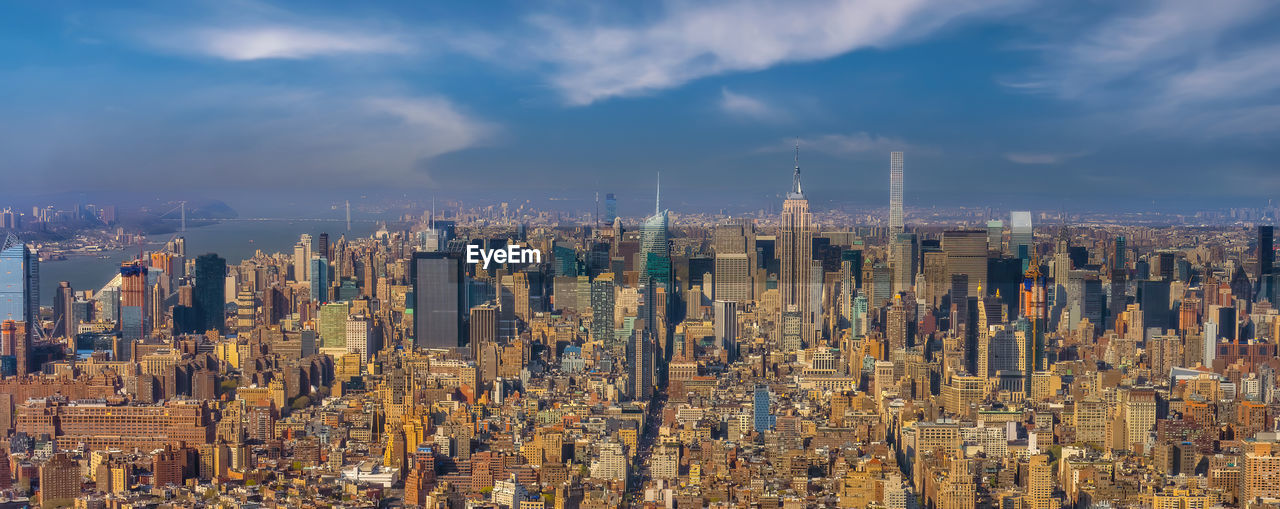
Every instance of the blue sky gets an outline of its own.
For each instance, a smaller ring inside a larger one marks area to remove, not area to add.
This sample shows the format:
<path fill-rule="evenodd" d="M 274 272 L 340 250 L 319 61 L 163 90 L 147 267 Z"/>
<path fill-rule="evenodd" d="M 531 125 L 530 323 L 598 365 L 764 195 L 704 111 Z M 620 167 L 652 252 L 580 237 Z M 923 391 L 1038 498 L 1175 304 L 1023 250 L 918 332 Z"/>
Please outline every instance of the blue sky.
<path fill-rule="evenodd" d="M 245 188 L 327 192 L 388 188 L 426 195 L 472 192 L 580 195 L 595 190 L 649 197 L 653 173 L 664 172 L 664 192 L 693 204 L 699 195 L 772 199 L 790 183 L 791 145 L 799 140 L 806 184 L 815 199 L 835 203 L 884 202 L 889 150 L 906 151 L 906 200 L 919 204 L 1067 207 L 1133 197 L 1138 202 L 1259 205 L 1280 190 L 1280 31 L 1280 4 L 1265 1 L 1031 2 L 1016 0 L 915 0 L 700 2 L 232 2 L 9 2 L 0 6 L 0 172 L 33 193 L 153 189 L 160 193 L 199 190 L 211 194 Z"/>

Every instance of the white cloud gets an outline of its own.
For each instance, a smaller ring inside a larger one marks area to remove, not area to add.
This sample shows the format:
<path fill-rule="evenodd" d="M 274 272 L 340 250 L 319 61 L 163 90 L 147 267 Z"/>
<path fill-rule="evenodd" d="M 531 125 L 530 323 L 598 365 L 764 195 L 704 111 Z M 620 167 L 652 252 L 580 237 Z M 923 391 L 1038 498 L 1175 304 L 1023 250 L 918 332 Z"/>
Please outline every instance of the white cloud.
<path fill-rule="evenodd" d="M 1226 97 L 1252 97 L 1273 91 L 1280 87 L 1280 44 L 1271 44 L 1250 48 L 1219 59 L 1207 59 L 1189 70 L 1170 78 L 1165 96 L 1168 100 L 1183 102 L 1220 99 Z"/>
<path fill-rule="evenodd" d="M 575 24 L 560 17 L 540 16 L 531 19 L 545 37 L 531 46 L 534 56 L 552 66 L 551 82 L 570 104 L 583 105 L 611 97 L 637 95 L 674 87 L 704 77 L 733 72 L 761 70 L 784 63 L 820 60 L 863 48 L 888 46 L 927 36 L 959 18 L 998 13 L 1021 0 L 956 0 L 938 3 L 921 0 L 758 0 L 742 2 L 671 2 L 655 21 L 638 26 L 609 25 L 594 23 Z"/>
<path fill-rule="evenodd" d="M 1004 154 L 1005 159 L 1018 164 L 1039 165 L 1049 165 L 1060 164 L 1069 160 L 1084 156 L 1086 152 L 1060 153 L 1032 152 L 1013 152 Z"/>
<path fill-rule="evenodd" d="M 849 133 L 832 133 L 800 138 L 786 138 L 754 150 L 755 153 L 771 153 L 794 150 L 798 143 L 801 152 L 812 151 L 838 157 L 845 157 L 864 154 L 882 153 L 887 156 L 888 152 L 910 150 L 921 152 L 928 150 L 913 146 L 898 138 L 882 136 L 860 131 Z"/>
<path fill-rule="evenodd" d="M 375 97 L 366 99 L 362 102 L 372 113 L 390 115 L 399 119 L 403 142 L 415 152 L 414 158 L 427 159 L 477 145 L 490 138 L 496 132 L 496 127 L 488 123 L 471 117 L 461 112 L 449 101 L 440 97 L 417 98 L 395 97 Z"/>
<path fill-rule="evenodd" d="M 785 116 L 782 112 L 758 98 L 743 94 L 733 92 L 726 88 L 722 88 L 720 101 L 719 105 L 722 111 L 731 115 L 751 118 L 761 120 L 778 120 Z"/>
<path fill-rule="evenodd" d="M 328 30 L 286 25 L 265 25 L 228 28 L 210 28 L 190 30 L 153 38 L 153 42 L 177 52 L 187 52 L 226 60 L 243 61 L 266 59 L 302 59 L 347 54 L 373 54 L 404 53 L 411 50 L 411 45 L 396 35 L 350 30 Z"/>
<path fill-rule="evenodd" d="M 1145 77 L 1147 81 L 1158 81 L 1166 73 L 1179 73 L 1186 57 L 1197 55 L 1212 47 L 1228 31 L 1245 22 L 1252 20 L 1267 4 L 1259 0 L 1245 0 L 1215 4 L 1195 1 L 1174 0 L 1142 4 L 1136 11 L 1114 16 L 1089 29 L 1083 34 L 1042 46 L 1048 65 L 1027 78 L 1005 81 L 1006 85 L 1015 88 L 1041 88 L 1065 97 L 1078 97 L 1092 93 L 1130 77 Z"/>
<path fill-rule="evenodd" d="M 880 136 L 864 132 L 855 132 L 847 134 L 828 134 L 806 139 L 801 139 L 799 143 L 802 149 L 810 149 L 834 155 L 845 155 L 874 152 L 884 152 L 905 150 L 908 146 L 906 142 L 896 138 Z"/>
<path fill-rule="evenodd" d="M 282 185 L 314 188 L 379 185 L 432 185 L 432 172 L 443 170 L 438 157 L 489 143 L 499 134 L 500 127 L 469 113 L 446 98 L 437 96 L 376 96 L 352 97 L 296 89 L 251 87 L 216 87 L 162 97 L 144 97 L 128 107 L 131 113 L 67 114 L 35 127 L 28 137 L 45 140 L 53 147 L 76 147 L 76 150 L 47 150 L 27 157 L 49 181 L 71 181 L 110 189 L 126 176 L 145 176 L 154 186 L 173 186 Z M 173 130 L 174 120 L 215 109 L 219 115 Z M 9 152 L 32 152 L 14 144 Z M 136 139 L 146 139 L 150 142 L 139 146 Z"/>
<path fill-rule="evenodd" d="M 1163 131 L 1182 131 L 1188 117 L 1199 117 L 1215 132 L 1198 131 L 1190 134 L 1229 135 L 1257 130 L 1236 118 L 1243 114 L 1255 119 L 1259 110 L 1271 111 L 1275 105 L 1274 93 L 1280 89 L 1280 44 L 1273 41 L 1259 43 L 1256 36 L 1240 40 L 1238 36 L 1267 23 L 1277 4 L 1263 0 L 1243 0 L 1228 2 L 1202 2 L 1191 0 L 1172 0 L 1136 4 L 1137 10 L 1111 17 L 1082 34 L 1042 46 L 1045 65 L 1023 75 L 999 80 L 1002 85 L 1012 90 L 1027 92 L 1047 92 L 1059 97 L 1093 105 L 1122 119 L 1120 126 Z M 1278 119 L 1261 119 L 1267 125 L 1277 125 Z M 1243 131 L 1226 130 L 1229 126 L 1241 127 Z"/>

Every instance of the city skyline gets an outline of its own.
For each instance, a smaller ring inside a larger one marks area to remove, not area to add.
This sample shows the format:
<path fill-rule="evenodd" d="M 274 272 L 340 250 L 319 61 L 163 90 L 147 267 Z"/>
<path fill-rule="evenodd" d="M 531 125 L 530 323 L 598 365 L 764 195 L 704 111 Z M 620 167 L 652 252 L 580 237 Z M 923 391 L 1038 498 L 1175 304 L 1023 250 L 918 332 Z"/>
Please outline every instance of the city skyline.
<path fill-rule="evenodd" d="M 1193 200 L 1221 205 L 1235 199 L 1264 199 L 1276 191 L 1277 73 L 1268 61 L 1276 40 L 1252 36 L 1277 15 L 1274 4 L 1236 1 L 1220 7 L 1178 2 L 1079 7 L 999 0 L 936 6 L 912 2 L 823 2 L 629 6 L 505 5 L 501 7 L 331 6 L 250 2 L 106 6 L 95 4 L 5 6 L 6 19 L 23 21 L 0 37 L 17 51 L 5 52 L 3 90 L 16 100 L 0 108 L 10 176 L 28 194 L 130 189 L 136 181 L 163 194 L 195 183 L 209 193 L 288 183 L 302 190 L 372 189 L 392 183 L 423 192 L 593 193 L 627 191 L 629 173 L 664 170 L 684 177 L 669 180 L 669 196 L 678 197 L 711 187 L 762 199 L 774 192 L 775 170 L 796 137 L 806 151 L 814 201 L 878 199 L 885 151 L 909 151 L 907 202 L 945 201 L 956 192 L 975 202 L 1037 199 L 1067 203 L 1087 194 L 1103 205 L 1120 194 L 1144 203 Z M 691 30 L 695 23 L 748 26 L 769 36 L 745 42 L 738 33 Z M 1145 72 L 1161 80 L 1134 80 Z"/>
<path fill-rule="evenodd" d="M 1280 269 L 1275 265 L 1280 183 L 1280 4 L 1263 0 L 1052 3 L 1027 0 L 666 0 L 659 2 L 304 2 L 300 0 L 211 0 L 115 2 L 68 1 L 0 4 L 0 220 L 0 509 L 226 508 L 597 509 L 1280 509 Z"/>

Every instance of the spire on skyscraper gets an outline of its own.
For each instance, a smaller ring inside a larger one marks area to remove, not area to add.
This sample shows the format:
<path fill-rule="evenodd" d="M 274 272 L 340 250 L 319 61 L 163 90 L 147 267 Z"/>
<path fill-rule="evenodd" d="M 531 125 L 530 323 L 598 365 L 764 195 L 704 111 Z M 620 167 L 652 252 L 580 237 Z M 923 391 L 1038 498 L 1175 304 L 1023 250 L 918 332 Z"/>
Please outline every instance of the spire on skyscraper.
<path fill-rule="evenodd" d="M 795 163 L 792 187 L 787 197 L 789 199 L 804 199 L 804 194 L 802 188 L 800 170 L 798 162 L 799 145 L 797 141 L 795 148 Z"/>
<path fill-rule="evenodd" d="M 655 215 L 661 213 L 660 200 L 660 171 L 657 174 L 657 182 L 655 200 Z"/>

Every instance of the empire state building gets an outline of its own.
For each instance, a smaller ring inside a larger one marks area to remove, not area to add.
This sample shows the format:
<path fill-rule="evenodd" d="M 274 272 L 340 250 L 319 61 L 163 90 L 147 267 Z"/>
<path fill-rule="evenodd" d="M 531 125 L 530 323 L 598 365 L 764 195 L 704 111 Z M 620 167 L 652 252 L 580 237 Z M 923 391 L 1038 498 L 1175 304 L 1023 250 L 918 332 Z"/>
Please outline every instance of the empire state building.
<path fill-rule="evenodd" d="M 777 245 L 780 261 L 779 291 L 780 317 L 778 324 L 783 347 L 788 351 L 795 351 L 806 345 L 813 345 L 815 326 L 811 293 L 812 273 L 812 244 L 814 232 L 808 202 L 802 190 L 797 145 L 793 184 L 784 201 L 780 227 L 778 232 Z"/>

